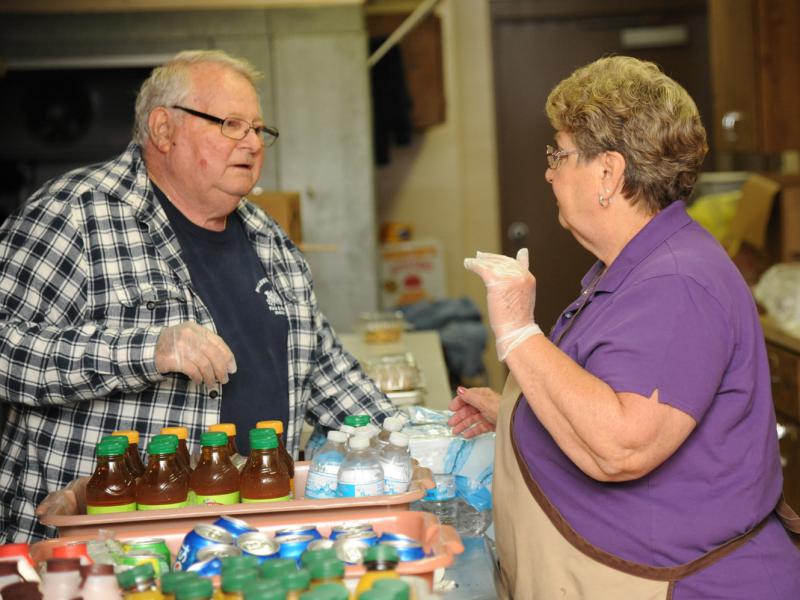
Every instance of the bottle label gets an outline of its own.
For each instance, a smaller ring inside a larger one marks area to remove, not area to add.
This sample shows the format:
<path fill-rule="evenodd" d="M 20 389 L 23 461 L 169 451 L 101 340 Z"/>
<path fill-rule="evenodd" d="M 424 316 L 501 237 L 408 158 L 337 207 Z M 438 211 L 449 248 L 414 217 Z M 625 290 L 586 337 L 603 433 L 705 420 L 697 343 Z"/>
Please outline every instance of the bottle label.
<path fill-rule="evenodd" d="M 225 505 L 236 504 L 240 502 L 240 495 L 238 490 L 227 494 L 211 495 L 205 495 L 194 493 L 194 504 L 201 505 L 207 505 L 216 504 Z"/>
<path fill-rule="evenodd" d="M 337 481 L 338 467 L 333 474 L 327 468 L 322 471 L 309 471 L 305 489 L 305 497 L 313 499 L 334 498 L 337 496 Z M 321 465 L 326 467 L 329 465 Z"/>
<path fill-rule="evenodd" d="M 122 512 L 129 512 L 137 510 L 137 503 L 132 503 L 110 506 L 99 506 L 87 505 L 87 514 L 91 515 L 94 514 L 104 514 Z"/>
<path fill-rule="evenodd" d="M 152 505 L 146 504 L 137 504 L 137 510 L 141 511 L 154 510 L 168 509 L 177 508 L 183 508 L 189 505 L 188 499 L 182 502 L 163 504 Z"/>
<path fill-rule="evenodd" d="M 291 495 L 286 495 L 286 496 L 275 498 L 246 498 L 242 497 L 241 500 L 242 503 L 270 502 L 278 502 L 291 500 Z"/>
<path fill-rule="evenodd" d="M 389 462 L 382 462 L 385 482 L 384 489 L 384 494 L 397 494 L 406 492 L 410 484 L 411 476 L 409 465 Z"/>
<path fill-rule="evenodd" d="M 376 481 L 356 483 L 349 483 L 339 482 L 337 486 L 337 496 L 348 498 L 358 497 L 379 496 L 384 494 L 384 482 L 382 478 Z"/>

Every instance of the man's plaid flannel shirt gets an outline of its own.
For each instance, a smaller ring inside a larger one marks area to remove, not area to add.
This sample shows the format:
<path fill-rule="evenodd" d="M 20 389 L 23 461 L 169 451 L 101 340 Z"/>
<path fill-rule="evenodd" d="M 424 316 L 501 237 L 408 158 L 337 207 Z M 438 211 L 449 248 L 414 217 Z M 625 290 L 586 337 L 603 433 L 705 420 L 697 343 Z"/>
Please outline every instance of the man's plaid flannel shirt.
<path fill-rule="evenodd" d="M 34 540 L 55 535 L 55 530 L 38 523 L 33 511 L 46 494 L 93 470 L 95 446 L 102 436 L 119 429 L 138 430 L 145 442 L 164 425 L 186 425 L 193 441 L 220 417 L 221 390 L 194 384 L 184 376 L 158 375 L 154 365 L 155 344 L 162 327 L 190 320 L 214 329 L 210 313 L 196 294 L 166 215 L 156 200 L 138 146 L 131 144 L 122 155 L 107 163 L 73 171 L 48 183 L 0 227 L 0 400 L 10 404 L 7 424 L 0 443 L 0 543 Z M 317 305 L 307 264 L 298 249 L 263 211 L 243 199 L 236 210 L 285 308 L 289 324 L 288 346 L 289 420 L 285 436 L 288 449 L 296 456 L 304 417 L 326 428 L 337 428 L 348 413 L 367 412 L 378 422 L 397 411 L 360 369 L 355 359 L 346 353 Z M 258 398 L 253 399 L 253 411 L 259 411 Z"/>

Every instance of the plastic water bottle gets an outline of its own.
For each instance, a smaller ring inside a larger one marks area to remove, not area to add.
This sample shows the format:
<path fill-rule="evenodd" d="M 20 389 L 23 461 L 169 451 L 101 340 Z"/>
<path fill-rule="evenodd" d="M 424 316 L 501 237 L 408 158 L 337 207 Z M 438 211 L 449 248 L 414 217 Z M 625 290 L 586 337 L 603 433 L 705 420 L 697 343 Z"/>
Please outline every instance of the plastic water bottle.
<path fill-rule="evenodd" d="M 400 418 L 394 417 L 386 417 L 383 422 L 383 428 L 377 436 L 377 441 L 380 448 L 382 449 L 388 444 L 392 433 L 401 431 L 403 427 L 403 422 Z"/>
<path fill-rule="evenodd" d="M 454 474 L 434 474 L 435 488 L 428 490 L 425 496 L 420 500 L 412 504 L 411 508 L 415 510 L 422 510 L 436 515 L 441 523 L 456 527 L 458 518 L 458 501 L 456 497 L 456 486 Z"/>
<path fill-rule="evenodd" d="M 458 498 L 458 515 L 456 527 L 459 534 L 463 536 L 478 536 L 484 533 L 492 523 L 492 509 L 479 510 L 474 507 L 464 499 Z"/>
<path fill-rule="evenodd" d="M 409 487 L 412 475 L 412 465 L 408 447 L 409 440 L 407 436 L 398 432 L 392 432 L 389 444 L 385 446 L 380 455 L 380 461 L 384 475 L 384 494 L 398 494 L 406 492 Z"/>
<path fill-rule="evenodd" d="M 326 443 L 315 453 L 312 463 L 309 468 L 305 489 L 305 497 L 314 499 L 327 498 L 335 498 L 337 494 L 338 474 L 342 463 L 346 457 L 347 451 L 345 444 L 348 438 L 347 433 L 340 431 L 329 431 Z"/>
<path fill-rule="evenodd" d="M 354 436 L 349 441 L 350 450 L 341 465 L 338 475 L 337 497 L 361 497 L 382 495 L 384 490 L 384 476 L 382 467 L 378 456 L 370 446 L 370 438 L 363 436 Z"/>

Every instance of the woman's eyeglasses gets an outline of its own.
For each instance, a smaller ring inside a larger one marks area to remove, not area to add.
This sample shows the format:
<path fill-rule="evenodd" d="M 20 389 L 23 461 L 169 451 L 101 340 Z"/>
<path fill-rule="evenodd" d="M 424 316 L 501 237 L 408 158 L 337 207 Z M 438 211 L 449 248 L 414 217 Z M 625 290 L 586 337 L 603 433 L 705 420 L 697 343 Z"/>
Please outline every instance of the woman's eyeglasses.
<path fill-rule="evenodd" d="M 564 150 L 550 145 L 546 145 L 546 154 L 548 167 L 553 170 L 557 169 L 562 159 L 572 154 L 579 154 L 579 150 Z"/>

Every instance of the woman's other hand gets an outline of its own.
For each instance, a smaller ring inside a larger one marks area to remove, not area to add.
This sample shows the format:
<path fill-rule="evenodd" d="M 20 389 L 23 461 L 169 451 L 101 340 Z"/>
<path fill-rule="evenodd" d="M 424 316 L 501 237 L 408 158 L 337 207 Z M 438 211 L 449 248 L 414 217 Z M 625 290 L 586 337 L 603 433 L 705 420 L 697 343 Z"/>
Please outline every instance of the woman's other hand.
<path fill-rule="evenodd" d="M 500 398 L 498 394 L 489 388 L 470 388 L 458 387 L 457 396 L 452 399 L 449 408 L 454 414 L 447 423 L 453 428 L 453 434 L 469 438 L 488 432 L 494 431 L 497 420 Z"/>

